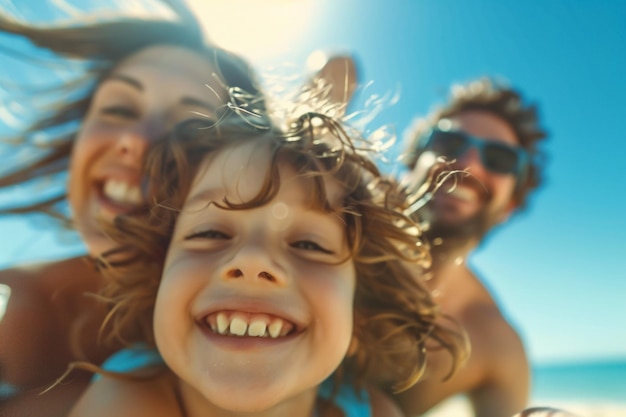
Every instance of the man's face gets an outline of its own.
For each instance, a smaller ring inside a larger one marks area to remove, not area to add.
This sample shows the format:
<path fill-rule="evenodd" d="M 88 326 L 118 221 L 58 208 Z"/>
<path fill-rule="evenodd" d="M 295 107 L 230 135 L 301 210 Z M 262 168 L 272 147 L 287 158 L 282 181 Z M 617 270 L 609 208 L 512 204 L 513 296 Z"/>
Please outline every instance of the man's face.
<path fill-rule="evenodd" d="M 499 173 L 486 168 L 481 158 L 479 149 L 472 146 L 453 160 L 447 169 L 466 171 L 469 175 L 464 174 L 452 175 L 435 193 L 429 205 L 431 212 L 431 229 L 429 233 L 430 237 L 476 238 L 481 239 L 490 228 L 506 219 L 516 205 L 513 198 L 516 184 L 516 177 L 514 173 Z M 518 141 L 512 128 L 503 120 L 489 112 L 481 111 L 467 111 L 448 119 L 452 130 L 463 132 L 477 138 L 514 146 L 518 146 Z M 432 151 L 426 151 L 419 159 L 432 159 Z M 415 168 L 419 170 L 420 160 Z"/>

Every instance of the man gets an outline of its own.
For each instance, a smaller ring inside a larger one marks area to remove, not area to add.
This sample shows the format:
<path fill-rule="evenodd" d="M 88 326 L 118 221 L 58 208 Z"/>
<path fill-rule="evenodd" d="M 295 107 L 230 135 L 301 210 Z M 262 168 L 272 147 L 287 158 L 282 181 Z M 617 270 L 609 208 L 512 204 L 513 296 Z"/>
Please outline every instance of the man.
<path fill-rule="evenodd" d="M 450 378 L 443 381 L 451 366 L 442 355 L 431 353 L 426 376 L 411 389 L 398 395 L 397 400 L 409 416 L 419 415 L 450 396 L 466 394 L 477 417 L 500 417 L 513 415 L 527 406 L 530 374 L 526 354 L 520 337 L 503 316 L 492 296 L 466 262 L 468 256 L 481 242 L 492 228 L 507 221 L 510 215 L 525 205 L 529 193 L 541 183 L 537 143 L 547 135 L 538 124 L 536 107 L 525 105 L 518 91 L 495 84 L 486 78 L 461 86 L 453 87 L 450 102 L 427 117 L 418 121 L 411 132 L 408 165 L 411 170 L 410 178 L 414 185 L 422 184 L 429 175 L 436 187 L 425 201 L 417 201 L 417 216 L 427 224 L 426 234 L 432 244 L 433 264 L 429 285 L 444 311 L 464 327 L 470 339 L 471 351 L 467 362 Z M 433 171 L 433 164 L 441 166 Z"/>
<path fill-rule="evenodd" d="M 518 92 L 483 79 L 464 86 L 454 86 L 450 103 L 424 119 L 418 120 L 411 132 L 408 165 L 412 169 L 411 180 L 417 189 L 431 176 L 433 165 L 440 156 L 448 160 L 438 172 L 441 184 L 427 203 L 418 210 L 417 218 L 429 220 L 430 227 L 426 233 L 433 244 L 433 277 L 428 283 L 445 312 L 463 326 L 470 339 L 471 353 L 467 361 L 450 379 L 443 381 L 453 366 L 445 354 L 430 353 L 427 373 L 423 379 L 407 391 L 392 395 L 408 417 L 420 415 L 446 399 L 458 394 L 467 394 L 477 417 L 538 416 L 547 411 L 555 416 L 571 416 L 563 411 L 550 409 L 526 409 L 529 393 L 529 366 L 521 339 L 502 315 L 496 303 L 487 290 L 465 263 L 465 258 L 482 240 L 491 228 L 506 221 L 515 210 L 524 207 L 528 194 L 541 183 L 541 169 L 537 143 L 547 135 L 539 126 L 535 107 L 524 105 Z M 351 57 L 341 56 L 330 58 L 312 80 L 324 79 L 332 88 L 330 100 L 340 104 L 344 112 L 357 86 L 358 72 Z"/>

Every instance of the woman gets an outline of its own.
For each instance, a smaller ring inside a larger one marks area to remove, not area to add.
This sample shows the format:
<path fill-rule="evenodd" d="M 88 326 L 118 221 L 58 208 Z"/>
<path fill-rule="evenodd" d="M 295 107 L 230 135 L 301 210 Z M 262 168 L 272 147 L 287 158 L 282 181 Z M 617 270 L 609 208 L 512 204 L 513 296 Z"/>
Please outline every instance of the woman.
<path fill-rule="evenodd" d="M 88 64 L 83 77 L 69 84 L 52 111 L 41 112 L 38 119 L 13 139 L 20 147 L 35 146 L 32 139 L 35 134 L 48 133 L 52 138 L 39 159 L 0 178 L 0 187 L 7 187 L 68 170 L 69 176 L 67 191 L 27 206 L 13 207 L 3 213 L 22 213 L 39 211 L 63 218 L 61 205 L 67 197 L 72 211 L 72 222 L 83 238 L 90 254 L 98 254 L 110 247 L 109 239 L 100 233 L 100 225 L 111 221 L 116 214 L 130 213 L 145 203 L 141 187 L 143 158 L 147 149 L 162 137 L 177 123 L 198 113 L 217 122 L 225 114 L 224 109 L 235 107 L 251 123 L 264 123 L 265 106 L 248 65 L 240 58 L 205 43 L 198 23 L 184 6 L 173 0 L 164 1 L 174 12 L 175 18 L 171 20 L 120 19 L 115 21 L 97 22 L 90 15 L 70 26 L 48 28 L 29 26 L 0 14 L 0 30 L 26 39 L 60 57 L 83 60 Z M 70 360 L 83 359 L 99 363 L 119 347 L 98 345 L 98 329 L 103 317 L 103 311 L 95 300 L 86 296 L 85 292 L 96 292 L 102 284 L 101 276 L 85 256 L 43 264 L 0 271 L 0 283 L 11 289 L 6 311 L 0 322 L 0 391 L 3 410 L 11 415 L 65 415 L 88 381 L 88 375 L 77 375 L 70 381 L 42 396 L 37 395 L 62 373 Z"/>

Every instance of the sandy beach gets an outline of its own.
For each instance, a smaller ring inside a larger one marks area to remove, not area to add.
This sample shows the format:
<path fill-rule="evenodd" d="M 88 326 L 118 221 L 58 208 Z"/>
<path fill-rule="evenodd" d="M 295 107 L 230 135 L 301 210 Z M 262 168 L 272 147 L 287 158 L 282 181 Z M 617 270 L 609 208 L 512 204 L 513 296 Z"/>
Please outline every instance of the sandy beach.
<path fill-rule="evenodd" d="M 565 410 L 581 417 L 626 417 L 626 402 L 622 403 L 598 402 L 590 401 L 582 402 L 566 401 L 535 400 L 531 402 L 531 406 L 548 406 Z M 463 398 L 454 398 L 438 406 L 425 415 L 427 417 L 473 417 L 469 404 Z"/>

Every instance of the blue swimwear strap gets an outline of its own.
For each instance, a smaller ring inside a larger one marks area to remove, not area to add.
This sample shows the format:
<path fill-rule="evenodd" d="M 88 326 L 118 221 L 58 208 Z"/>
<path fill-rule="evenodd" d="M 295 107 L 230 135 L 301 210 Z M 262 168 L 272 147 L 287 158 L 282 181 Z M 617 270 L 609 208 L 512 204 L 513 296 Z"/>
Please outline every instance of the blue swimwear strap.
<path fill-rule="evenodd" d="M 361 390 L 358 395 L 353 387 L 347 384 L 342 384 L 339 388 L 337 395 L 332 400 L 343 412 L 345 417 L 371 417 L 371 412 L 369 396 L 367 390 Z M 321 385 L 318 392 L 318 396 L 329 401 L 333 390 L 333 380 L 329 377 Z"/>
<path fill-rule="evenodd" d="M 155 349 L 142 345 L 137 345 L 119 351 L 110 356 L 102 365 L 102 369 L 113 372 L 125 373 L 134 371 L 152 366 L 164 364 L 163 360 L 160 355 Z M 101 378 L 102 375 L 96 374 L 92 380 L 95 381 Z"/>

